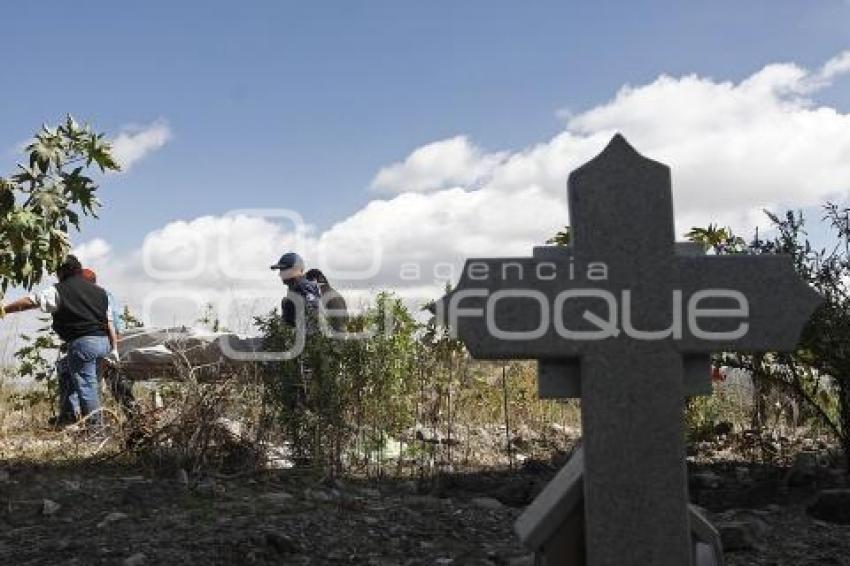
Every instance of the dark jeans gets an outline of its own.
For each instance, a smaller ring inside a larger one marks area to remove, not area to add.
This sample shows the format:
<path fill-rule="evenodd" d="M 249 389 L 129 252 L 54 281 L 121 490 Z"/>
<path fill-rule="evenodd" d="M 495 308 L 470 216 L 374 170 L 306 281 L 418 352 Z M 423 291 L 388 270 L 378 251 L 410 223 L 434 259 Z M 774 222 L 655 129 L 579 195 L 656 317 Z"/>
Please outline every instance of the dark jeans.
<path fill-rule="evenodd" d="M 58 359 L 56 365 L 58 380 L 59 406 L 59 423 L 73 423 L 79 418 L 79 400 L 73 388 L 71 377 L 68 369 L 67 350 L 63 348 L 62 353 L 62 357 Z"/>
<path fill-rule="evenodd" d="M 130 417 L 136 411 L 136 403 L 133 391 L 133 382 L 124 375 L 122 373 L 119 368 L 104 363 L 102 371 L 103 378 L 113 397 L 120 406 L 126 417 Z"/>

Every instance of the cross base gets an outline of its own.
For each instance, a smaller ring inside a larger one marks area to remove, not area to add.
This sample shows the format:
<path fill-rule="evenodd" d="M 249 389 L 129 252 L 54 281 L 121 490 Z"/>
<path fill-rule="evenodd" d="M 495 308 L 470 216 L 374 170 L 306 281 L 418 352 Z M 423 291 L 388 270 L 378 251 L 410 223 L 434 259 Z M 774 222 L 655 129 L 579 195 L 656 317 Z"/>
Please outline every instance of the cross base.
<path fill-rule="evenodd" d="M 580 445 L 567 463 L 516 521 L 514 529 L 524 545 L 536 554 L 536 566 L 585 566 L 584 515 L 584 456 L 583 449 Z M 722 547 L 719 533 L 694 505 L 689 505 L 689 516 L 694 566 L 724 566 Z"/>

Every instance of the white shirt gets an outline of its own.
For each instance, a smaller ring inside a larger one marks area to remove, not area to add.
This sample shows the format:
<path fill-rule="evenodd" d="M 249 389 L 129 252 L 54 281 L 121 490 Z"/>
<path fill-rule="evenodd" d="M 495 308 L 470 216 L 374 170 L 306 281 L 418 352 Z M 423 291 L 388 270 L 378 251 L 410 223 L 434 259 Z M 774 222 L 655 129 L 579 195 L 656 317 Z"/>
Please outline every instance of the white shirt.
<path fill-rule="evenodd" d="M 60 303 L 60 296 L 55 286 L 53 285 L 38 292 L 34 292 L 29 295 L 30 300 L 34 302 L 42 312 L 53 314 L 59 309 Z M 108 303 L 106 314 L 107 320 L 111 320 L 110 315 L 111 309 Z"/>
<path fill-rule="evenodd" d="M 55 286 L 51 286 L 38 292 L 34 292 L 29 295 L 30 300 L 34 302 L 42 312 L 49 313 L 55 313 L 59 307 L 60 298 L 57 290 Z"/>

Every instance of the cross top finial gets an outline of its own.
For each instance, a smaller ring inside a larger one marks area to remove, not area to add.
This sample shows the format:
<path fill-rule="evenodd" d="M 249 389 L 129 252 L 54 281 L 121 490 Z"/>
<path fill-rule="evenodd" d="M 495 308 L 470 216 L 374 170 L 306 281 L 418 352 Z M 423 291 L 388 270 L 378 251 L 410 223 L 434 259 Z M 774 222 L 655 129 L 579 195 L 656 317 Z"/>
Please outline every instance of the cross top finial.
<path fill-rule="evenodd" d="M 594 256 L 598 259 L 616 257 L 624 258 L 658 254 L 671 255 L 673 251 L 674 231 L 670 171 L 667 166 L 642 156 L 618 132 L 600 154 L 570 174 L 568 184 L 568 198 L 574 248 L 577 254 L 585 257 Z"/>

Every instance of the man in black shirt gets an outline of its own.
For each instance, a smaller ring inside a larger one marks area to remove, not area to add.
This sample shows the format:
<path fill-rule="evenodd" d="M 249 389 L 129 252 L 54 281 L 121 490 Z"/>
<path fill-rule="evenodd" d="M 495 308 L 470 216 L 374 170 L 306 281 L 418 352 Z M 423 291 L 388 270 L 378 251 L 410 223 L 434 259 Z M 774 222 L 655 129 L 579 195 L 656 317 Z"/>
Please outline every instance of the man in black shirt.
<path fill-rule="evenodd" d="M 57 271 L 58 283 L 41 291 L 19 299 L 5 306 L 0 306 L 0 318 L 7 313 L 13 313 L 39 308 L 53 316 L 53 330 L 57 333 L 67 349 L 65 369 L 71 394 L 76 394 L 82 416 L 87 417 L 92 424 L 97 425 L 102 423 L 101 407 L 97 375 L 97 359 L 114 356 L 117 351 L 117 337 L 110 318 L 107 293 L 101 288 L 85 280 L 82 276 L 82 266 L 75 256 L 69 255 Z"/>

